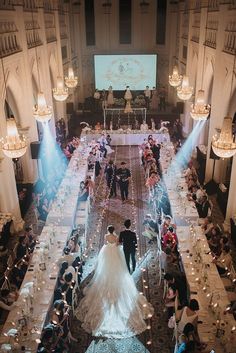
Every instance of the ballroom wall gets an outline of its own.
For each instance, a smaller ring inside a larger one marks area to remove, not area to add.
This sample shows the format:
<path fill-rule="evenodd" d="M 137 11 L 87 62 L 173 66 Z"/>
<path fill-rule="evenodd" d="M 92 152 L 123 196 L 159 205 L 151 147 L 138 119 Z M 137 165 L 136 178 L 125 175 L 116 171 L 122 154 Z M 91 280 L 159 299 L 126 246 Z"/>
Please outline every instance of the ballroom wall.
<path fill-rule="evenodd" d="M 53 107 L 54 116 L 50 124 L 53 130 L 55 120 L 62 117 L 67 118 L 65 103 L 56 103 L 52 97 L 52 89 L 55 85 L 57 76 L 66 74 L 70 64 L 79 78 L 79 86 L 71 92 L 67 102 L 73 103 L 75 108 L 94 92 L 93 54 L 126 53 L 158 53 L 158 82 L 168 87 L 168 101 L 175 105 L 178 101 L 175 90 L 168 85 L 168 76 L 171 72 L 174 64 L 178 65 L 182 74 L 187 73 L 195 90 L 204 88 L 207 101 L 212 107 L 210 117 L 198 142 L 208 144 L 206 178 L 206 182 L 211 179 L 213 163 L 209 156 L 211 139 L 217 127 L 221 127 L 225 115 L 234 114 L 236 107 L 236 92 L 235 68 L 236 40 L 236 0 L 204 0 L 168 1 L 166 13 L 165 38 L 164 44 L 157 44 L 156 31 L 158 25 L 157 14 L 158 0 L 147 0 L 148 5 L 143 9 L 141 5 L 142 1 L 131 0 L 131 44 L 119 44 L 119 0 L 94 0 L 95 45 L 86 45 L 85 1 L 31 0 L 9 0 L 0 2 L 0 53 L 3 65 L 0 69 L 0 136 L 6 135 L 6 118 L 4 108 L 6 98 L 12 110 L 20 130 L 27 135 L 29 142 L 38 140 L 38 128 L 32 116 L 32 107 L 35 102 L 38 89 L 44 90 L 48 104 Z M 20 223 L 21 219 L 12 162 L 1 154 L 0 159 L 0 184 L 7 187 L 0 187 L 0 211 L 13 212 Z M 31 159 L 30 148 L 22 159 L 24 182 L 34 183 L 37 178 L 37 162 Z M 226 220 L 236 213 L 236 201 L 231 195 L 236 194 L 235 172 L 236 162 L 234 157 L 232 167 L 230 190 Z M 216 162 L 216 168 L 214 177 L 217 182 L 226 182 L 228 162 L 220 160 Z M 191 102 L 186 102 L 182 119 L 184 126 L 186 137 L 193 127 L 193 122 L 189 114 Z M 3 76 L 3 66 L 6 80 L 7 96 Z M 104 7 L 104 3 L 108 3 L 112 6 Z"/>

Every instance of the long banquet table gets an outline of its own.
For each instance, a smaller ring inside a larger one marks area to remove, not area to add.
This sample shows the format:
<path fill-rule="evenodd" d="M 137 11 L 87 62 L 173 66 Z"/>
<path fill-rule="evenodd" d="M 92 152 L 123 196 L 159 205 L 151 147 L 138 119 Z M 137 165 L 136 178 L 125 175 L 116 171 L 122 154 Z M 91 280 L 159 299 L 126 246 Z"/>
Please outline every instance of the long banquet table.
<path fill-rule="evenodd" d="M 143 132 L 139 130 L 129 130 L 125 131 L 125 130 L 121 131 L 117 130 L 106 130 L 106 134 L 110 135 L 112 140 L 111 143 L 113 145 L 138 145 L 142 144 L 143 140 L 149 136 L 151 134 L 153 135 L 154 139 L 155 139 L 160 143 L 165 143 L 170 142 L 170 137 L 168 132 L 166 133 L 150 130 Z M 92 130 L 87 133 L 83 132 L 81 137 L 86 137 L 89 142 L 93 139 L 98 140 L 101 136 L 102 131 L 100 132 L 94 131 L 96 130 Z"/>
<path fill-rule="evenodd" d="M 81 145 L 74 153 L 61 184 L 60 185 L 57 194 L 47 218 L 46 224 L 43 229 L 39 241 L 33 253 L 30 263 L 20 290 L 21 295 L 19 297 L 14 308 L 10 311 L 2 331 L 0 338 L 0 348 L 2 343 L 7 343 L 10 339 L 4 335 L 12 329 L 20 326 L 24 317 L 28 318 L 27 323 L 27 329 L 21 328 L 22 333 L 19 337 L 19 344 L 25 346 L 28 352 L 36 352 L 38 344 L 47 315 L 50 308 L 57 280 L 58 270 L 57 262 L 60 258 L 65 244 L 73 229 L 78 197 L 80 181 L 85 180 L 87 169 L 87 161 L 88 151 L 87 146 Z M 30 288 L 30 295 L 24 296 L 27 287 Z M 16 348 L 17 353 L 20 348 Z M 24 313 L 22 312 L 23 307 Z"/>
<path fill-rule="evenodd" d="M 207 240 L 201 228 L 198 224 L 199 217 L 195 206 L 193 202 L 187 199 L 187 186 L 183 174 L 176 164 L 175 159 L 174 147 L 172 143 L 166 143 L 161 150 L 161 163 L 164 181 L 166 185 L 173 218 L 177 226 L 178 246 L 190 293 L 190 297 L 197 299 L 200 305 L 198 330 L 201 340 L 208 344 L 205 352 L 209 353 L 212 349 L 215 353 L 236 353 L 236 323 L 232 314 L 225 314 L 225 310 L 230 305 L 227 294 L 220 276 L 215 265 L 212 261 L 212 257 Z M 221 334 L 225 331 L 224 335 Z"/>

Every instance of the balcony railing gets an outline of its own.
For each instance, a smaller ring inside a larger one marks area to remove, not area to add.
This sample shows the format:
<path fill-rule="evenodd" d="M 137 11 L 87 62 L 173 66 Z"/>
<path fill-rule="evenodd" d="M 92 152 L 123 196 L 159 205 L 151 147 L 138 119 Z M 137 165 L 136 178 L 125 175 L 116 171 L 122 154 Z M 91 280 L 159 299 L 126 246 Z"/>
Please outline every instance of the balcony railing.
<path fill-rule="evenodd" d="M 18 43 L 17 37 L 17 33 L 15 32 L 11 32 L 7 33 L 4 33 L 0 34 L 0 56 L 1 58 L 4 57 L 14 54 L 20 51 L 21 51 L 21 49 Z"/>
<path fill-rule="evenodd" d="M 14 10 L 13 1 L 14 0 L 0 0 L 0 10 Z"/>
<path fill-rule="evenodd" d="M 224 46 L 223 51 L 234 55 L 236 54 L 236 21 L 230 21 L 227 25 L 225 31 L 225 35 Z"/>
<path fill-rule="evenodd" d="M 42 45 L 42 40 L 40 38 L 38 30 L 32 29 L 34 30 L 29 30 L 26 32 L 26 36 L 28 49 L 38 46 Z"/>

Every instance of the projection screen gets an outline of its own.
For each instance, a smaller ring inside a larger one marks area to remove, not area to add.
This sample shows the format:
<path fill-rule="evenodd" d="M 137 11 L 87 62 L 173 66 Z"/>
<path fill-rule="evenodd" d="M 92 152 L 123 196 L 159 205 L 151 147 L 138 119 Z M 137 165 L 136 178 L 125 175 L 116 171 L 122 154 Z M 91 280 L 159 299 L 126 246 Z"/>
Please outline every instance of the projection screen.
<path fill-rule="evenodd" d="M 108 90 L 109 86 L 112 86 L 113 90 L 125 90 L 126 86 L 129 85 L 131 90 L 144 90 L 146 86 L 152 87 L 156 86 L 157 54 L 149 54 L 145 55 L 141 54 L 139 55 L 94 55 L 95 79 L 95 87 L 100 90 L 104 89 Z"/>

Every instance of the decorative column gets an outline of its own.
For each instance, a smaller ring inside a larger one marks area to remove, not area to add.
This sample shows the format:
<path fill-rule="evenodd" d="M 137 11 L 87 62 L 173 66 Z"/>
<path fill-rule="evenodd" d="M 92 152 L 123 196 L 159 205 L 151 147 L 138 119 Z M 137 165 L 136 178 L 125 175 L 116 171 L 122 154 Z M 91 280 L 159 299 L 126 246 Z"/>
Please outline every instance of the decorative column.
<path fill-rule="evenodd" d="M 22 230 L 24 225 L 24 221 L 21 217 L 21 211 L 20 211 L 18 195 L 16 185 L 13 164 L 12 159 L 0 157 L 0 186 L 1 184 L 0 191 L 0 212 L 12 213 L 13 217 L 14 230 L 17 232 Z"/>
<path fill-rule="evenodd" d="M 230 218 L 235 217 L 236 215 L 236 182 L 235 184 L 236 178 L 236 156 L 233 157 L 233 158 L 231 174 L 230 182 L 230 186 L 228 192 L 229 192 L 228 197 L 227 207 L 225 220 L 224 223 L 224 227 L 227 232 L 230 228 Z"/>

